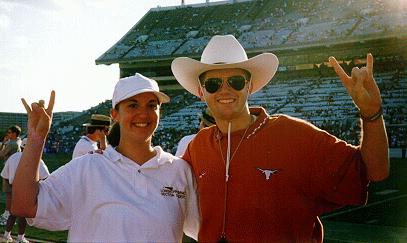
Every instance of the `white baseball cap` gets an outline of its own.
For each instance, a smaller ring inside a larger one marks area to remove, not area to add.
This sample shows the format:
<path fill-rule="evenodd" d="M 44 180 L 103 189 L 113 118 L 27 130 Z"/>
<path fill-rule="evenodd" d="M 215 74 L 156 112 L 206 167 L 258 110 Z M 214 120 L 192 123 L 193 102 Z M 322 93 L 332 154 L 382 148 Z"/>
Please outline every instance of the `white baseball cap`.
<path fill-rule="evenodd" d="M 159 91 L 158 83 L 154 80 L 146 77 L 138 73 L 134 74 L 136 75 L 123 78 L 118 81 L 115 87 L 112 100 L 112 106 L 113 108 L 122 101 L 138 94 L 149 92 L 154 93 L 157 97 L 160 103 L 166 103 L 170 101 L 169 96 Z"/>

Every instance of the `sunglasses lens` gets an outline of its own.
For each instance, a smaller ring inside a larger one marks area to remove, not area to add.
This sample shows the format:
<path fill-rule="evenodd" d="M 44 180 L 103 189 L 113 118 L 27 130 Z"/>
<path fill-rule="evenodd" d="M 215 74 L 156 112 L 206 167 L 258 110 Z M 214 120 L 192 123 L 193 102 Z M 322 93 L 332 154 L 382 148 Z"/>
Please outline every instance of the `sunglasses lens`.
<path fill-rule="evenodd" d="M 223 80 L 219 78 L 209 78 L 204 82 L 204 86 L 207 92 L 212 94 L 214 93 L 221 87 Z"/>
<path fill-rule="evenodd" d="M 228 77 L 228 82 L 230 86 L 234 89 L 238 91 L 242 90 L 245 86 L 246 82 L 246 78 L 242 76 L 233 76 L 229 78 Z"/>

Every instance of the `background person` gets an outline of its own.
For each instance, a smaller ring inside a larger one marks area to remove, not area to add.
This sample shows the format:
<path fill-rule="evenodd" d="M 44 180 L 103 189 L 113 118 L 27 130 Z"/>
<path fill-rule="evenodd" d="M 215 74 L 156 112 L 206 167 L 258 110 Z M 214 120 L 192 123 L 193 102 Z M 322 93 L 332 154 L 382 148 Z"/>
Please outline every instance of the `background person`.
<path fill-rule="evenodd" d="M 75 158 L 86 154 L 91 151 L 96 151 L 100 147 L 103 151 L 106 147 L 106 136 L 108 133 L 110 127 L 111 121 L 110 117 L 104 115 L 98 114 L 92 114 L 90 123 L 82 124 L 86 129 L 86 135 L 82 136 L 76 144 L 71 158 Z M 97 146 L 99 142 L 99 147 Z"/>
<path fill-rule="evenodd" d="M 212 37 L 203 52 L 200 61 L 185 57 L 175 58 L 172 64 L 172 70 L 179 83 L 186 89 L 206 102 L 216 121 L 216 126 L 201 130 L 190 144 L 183 157 L 192 165 L 197 180 L 202 221 L 198 239 L 203 242 L 229 241 L 234 242 L 323 242 L 323 228 L 318 216 L 349 204 L 364 204 L 367 199 L 367 189 L 369 181 L 379 181 L 385 179 L 389 173 L 388 141 L 382 114 L 382 102 L 379 90 L 373 76 L 373 55 L 367 54 L 367 66 L 362 68 L 353 68 L 351 76 L 347 76 L 334 57 L 328 58 L 361 113 L 362 136 L 359 146 L 353 146 L 316 127 L 305 121 L 285 115 L 269 116 L 263 108 L 248 108 L 248 97 L 266 85 L 273 78 L 278 66 L 278 59 L 273 53 L 264 53 L 248 59 L 245 51 L 233 35 Z"/>
<path fill-rule="evenodd" d="M 1 172 L 1 176 L 5 181 L 5 185 L 7 197 L 6 204 L 6 209 L 10 211 L 11 206 L 12 194 L 12 185 L 15 175 L 18 166 L 23 152 L 16 152 L 8 158 L 2 171 Z M 25 232 L 27 223 L 25 217 L 17 217 L 11 213 L 8 217 L 7 222 L 5 228 L 5 232 L 0 240 L 3 242 L 13 242 L 11 235 L 11 231 L 17 219 L 18 225 L 18 232 L 17 243 L 26 243 L 30 242 L 25 238 Z M 48 177 L 49 173 L 48 169 L 43 160 L 40 161 L 39 175 L 39 179 L 42 180 Z M 21 150 L 23 150 L 27 142 L 27 138 L 23 138 L 21 145 Z"/>
<path fill-rule="evenodd" d="M 195 239 L 199 226 L 199 213 L 194 179 L 190 166 L 184 161 L 164 151 L 158 146 L 153 147 L 151 143 L 152 136 L 158 126 L 161 104 L 169 101 L 169 97 L 160 91 L 157 82 L 136 73 L 136 75 L 119 80 L 115 87 L 112 100 L 112 117 L 120 126 L 120 138 L 118 146 L 114 148 L 109 145 L 102 155 L 98 153 L 88 154 L 74 159 L 51 174 L 46 180 L 39 182 L 35 176 L 47 134 L 50 129 L 55 96 L 53 91 L 47 110 L 34 103 L 30 107 L 23 98 L 23 102 L 28 114 L 28 141 L 13 183 L 13 193 L 12 210 L 15 214 L 27 217 L 34 226 L 51 230 L 69 230 L 68 241 L 73 242 L 181 242 L 184 232 Z"/>
<path fill-rule="evenodd" d="M 205 109 L 204 109 L 200 115 L 200 119 L 199 130 L 200 130 L 206 127 L 209 127 L 216 124 L 214 119 L 212 116 L 211 111 L 207 108 Z M 175 156 L 179 157 L 183 155 L 188 145 L 193 139 L 196 135 L 197 134 L 193 134 L 185 136 L 179 141 L 177 148 L 175 155 Z"/>
<path fill-rule="evenodd" d="M 6 136 L 4 138 L 3 142 L 0 147 L 0 160 L 2 160 L 1 164 L 3 169 L 4 163 L 12 154 L 21 151 L 20 144 L 21 146 L 21 138 L 19 137 L 21 133 L 21 129 L 18 125 L 14 125 L 8 128 Z M 0 223 L 1 225 L 5 225 L 10 214 L 8 209 L 7 206 L 4 212 L 1 216 L 0 219 Z M 2 191 L 5 192 L 9 189 L 6 187 L 7 183 L 3 178 L 2 185 Z M 6 199 L 7 197 L 7 192 L 6 194 Z"/>
<path fill-rule="evenodd" d="M 22 150 L 20 148 L 21 142 L 21 138 L 19 137 L 21 133 L 21 129 L 18 125 L 14 125 L 10 127 L 9 127 L 7 131 L 7 136 L 6 134 L 5 139 L 0 147 L 0 160 L 6 161 L 11 155 Z"/>

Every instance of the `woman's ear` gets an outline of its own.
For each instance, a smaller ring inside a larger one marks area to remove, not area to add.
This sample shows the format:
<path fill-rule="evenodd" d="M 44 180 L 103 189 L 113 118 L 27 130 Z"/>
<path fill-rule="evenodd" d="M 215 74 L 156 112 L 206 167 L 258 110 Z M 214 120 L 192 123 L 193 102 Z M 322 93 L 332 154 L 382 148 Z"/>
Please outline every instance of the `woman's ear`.
<path fill-rule="evenodd" d="M 116 108 L 112 108 L 111 112 L 111 116 L 114 122 L 118 122 L 118 118 L 119 114 L 118 110 Z"/>

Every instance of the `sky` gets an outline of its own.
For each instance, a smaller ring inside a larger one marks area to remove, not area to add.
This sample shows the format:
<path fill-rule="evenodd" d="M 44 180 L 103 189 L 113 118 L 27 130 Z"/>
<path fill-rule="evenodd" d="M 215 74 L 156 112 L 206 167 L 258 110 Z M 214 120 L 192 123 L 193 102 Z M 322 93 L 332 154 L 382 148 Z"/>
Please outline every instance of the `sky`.
<path fill-rule="evenodd" d="M 95 65 L 95 60 L 111 47 L 135 25 L 150 8 L 181 5 L 181 0 L 34 0 L 0 0 L 0 112 L 25 112 L 20 98 L 25 98 L 29 103 L 42 99 L 48 102 L 51 90 L 56 90 L 56 98 L 54 112 L 69 111 L 81 111 L 86 110 L 112 97 L 114 86 L 119 77 L 119 68 L 117 64 L 109 65 Z M 206 0 L 185 0 L 186 4 L 202 3 Z"/>

